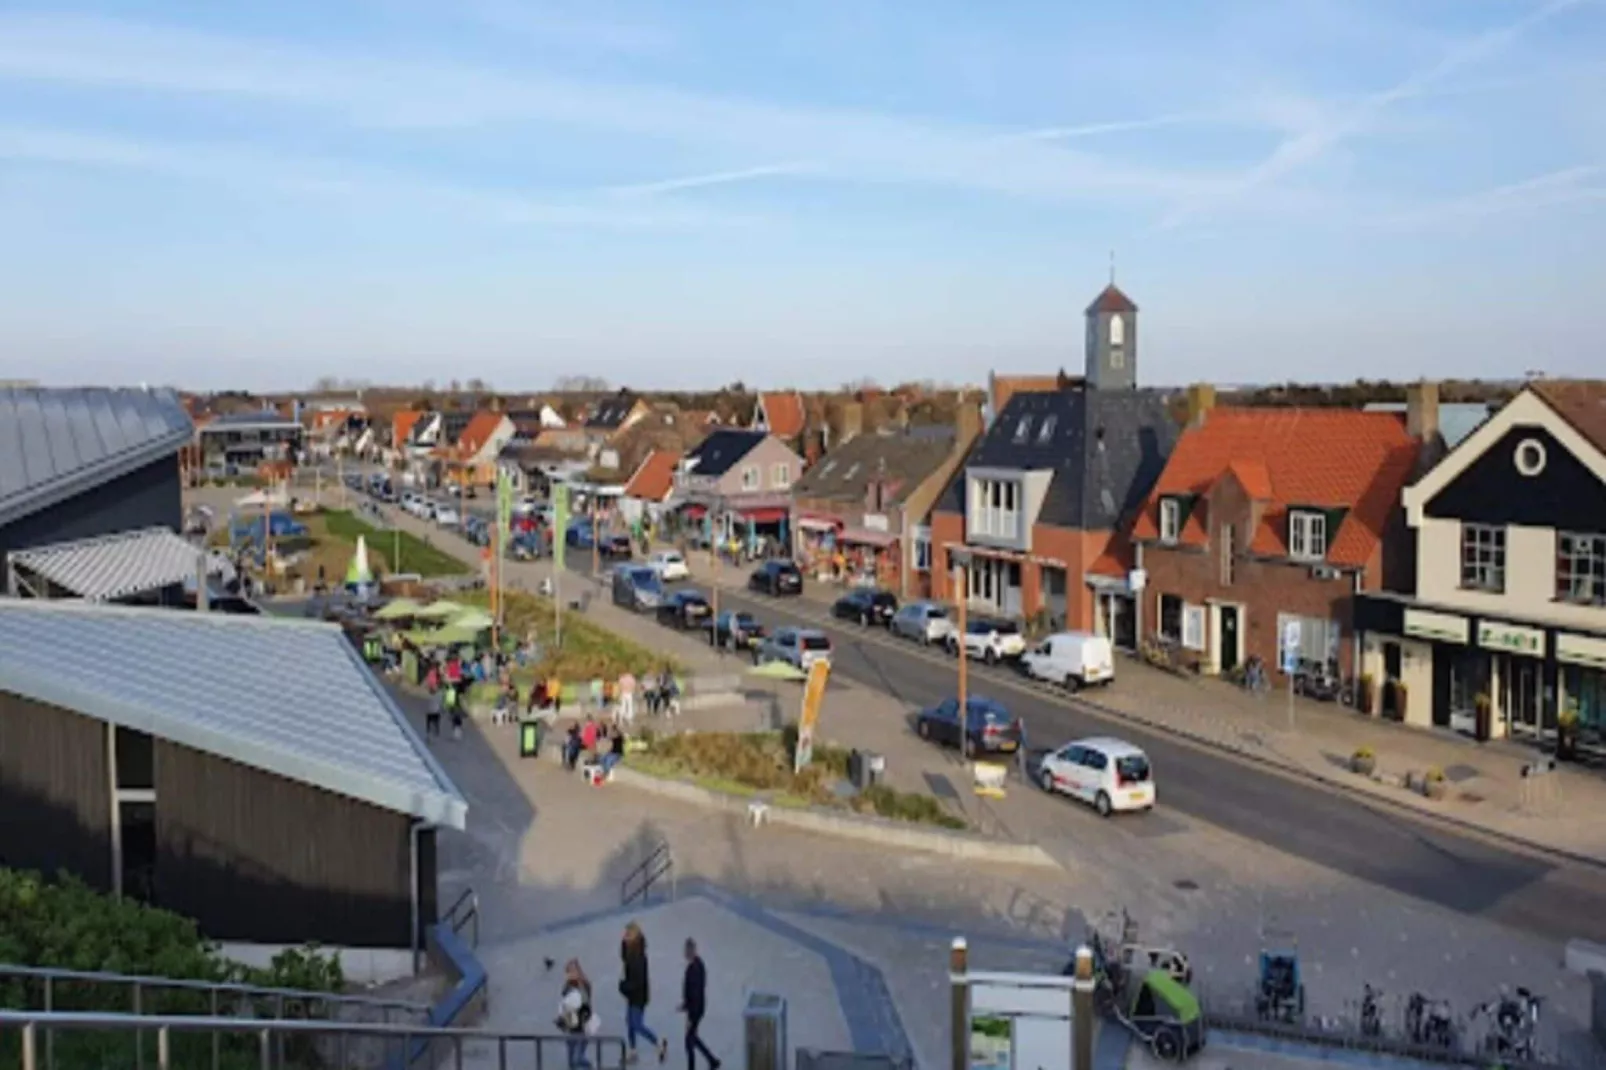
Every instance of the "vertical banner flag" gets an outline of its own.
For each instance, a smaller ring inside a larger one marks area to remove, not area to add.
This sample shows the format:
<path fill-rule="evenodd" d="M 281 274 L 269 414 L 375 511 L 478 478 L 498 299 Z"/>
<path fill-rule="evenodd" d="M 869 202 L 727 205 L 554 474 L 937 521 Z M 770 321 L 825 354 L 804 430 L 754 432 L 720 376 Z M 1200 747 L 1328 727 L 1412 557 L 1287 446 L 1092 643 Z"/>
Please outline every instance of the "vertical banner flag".
<path fill-rule="evenodd" d="M 558 484 L 552 488 L 554 510 L 552 528 L 552 552 L 555 569 L 561 571 L 565 566 L 566 536 L 569 520 L 569 489 L 566 485 Z"/>
<path fill-rule="evenodd" d="M 509 534 L 512 516 L 513 496 L 512 480 L 507 472 L 504 470 L 499 472 L 497 491 L 497 522 L 499 538 L 499 547 L 504 545 Z"/>
<path fill-rule="evenodd" d="M 794 760 L 794 773 L 801 773 L 811 760 L 815 732 L 830 670 L 830 661 L 820 658 L 810 665 L 804 693 Z"/>

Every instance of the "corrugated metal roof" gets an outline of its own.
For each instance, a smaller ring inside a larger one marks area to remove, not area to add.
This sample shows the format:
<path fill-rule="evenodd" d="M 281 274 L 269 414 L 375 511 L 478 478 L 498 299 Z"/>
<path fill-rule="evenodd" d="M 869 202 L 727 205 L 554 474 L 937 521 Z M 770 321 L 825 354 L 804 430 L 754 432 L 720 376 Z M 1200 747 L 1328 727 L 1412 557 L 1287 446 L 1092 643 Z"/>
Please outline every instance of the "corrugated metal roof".
<path fill-rule="evenodd" d="M 166 528 L 154 528 L 32 548 L 11 554 L 10 562 L 88 601 L 113 601 L 192 581 L 198 569 L 200 548 Z M 233 567 L 223 555 L 209 552 L 208 574 L 232 579 Z"/>
<path fill-rule="evenodd" d="M 0 599 L 0 689 L 116 724 L 433 823 L 464 829 L 467 804 L 337 625 L 317 621 L 113 606 L 67 601 Z"/>
<path fill-rule="evenodd" d="M 194 427 L 178 396 L 170 390 L 95 388 L 0 388 L 0 524 L 40 510 L 154 461 L 189 442 Z"/>

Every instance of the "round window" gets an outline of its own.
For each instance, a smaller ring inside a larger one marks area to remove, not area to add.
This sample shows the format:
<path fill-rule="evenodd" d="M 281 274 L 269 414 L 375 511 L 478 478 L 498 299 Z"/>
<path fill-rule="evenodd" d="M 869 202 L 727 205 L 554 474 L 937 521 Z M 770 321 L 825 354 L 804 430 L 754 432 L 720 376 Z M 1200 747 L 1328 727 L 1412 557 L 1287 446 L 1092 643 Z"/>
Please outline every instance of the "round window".
<path fill-rule="evenodd" d="M 1535 438 L 1523 439 L 1517 446 L 1514 459 L 1517 470 L 1524 476 L 1531 477 L 1539 475 L 1545 468 L 1547 456 L 1544 444 Z"/>

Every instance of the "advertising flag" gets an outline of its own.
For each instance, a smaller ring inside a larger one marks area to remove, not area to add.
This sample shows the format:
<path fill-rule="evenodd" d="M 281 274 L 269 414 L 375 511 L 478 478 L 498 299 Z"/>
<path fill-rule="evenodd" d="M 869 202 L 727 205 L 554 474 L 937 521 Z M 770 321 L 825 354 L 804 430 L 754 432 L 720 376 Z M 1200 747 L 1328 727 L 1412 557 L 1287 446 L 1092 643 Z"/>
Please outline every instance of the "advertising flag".
<path fill-rule="evenodd" d="M 552 493 L 554 509 L 552 531 L 552 552 L 555 569 L 561 571 L 565 566 L 566 536 L 569 523 L 569 488 L 565 485 L 560 484 L 552 488 Z"/>

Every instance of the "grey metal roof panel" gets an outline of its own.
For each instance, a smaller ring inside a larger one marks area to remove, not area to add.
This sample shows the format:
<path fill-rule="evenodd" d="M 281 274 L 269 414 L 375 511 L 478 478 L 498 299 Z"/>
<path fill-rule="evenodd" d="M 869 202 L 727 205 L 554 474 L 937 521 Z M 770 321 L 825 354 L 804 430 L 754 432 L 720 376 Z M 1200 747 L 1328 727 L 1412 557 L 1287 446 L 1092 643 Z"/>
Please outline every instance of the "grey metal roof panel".
<path fill-rule="evenodd" d="M 0 599 L 0 689 L 113 723 L 431 823 L 465 828 L 466 802 L 337 625 L 308 620 L 136 608 L 67 601 Z"/>
<path fill-rule="evenodd" d="M 176 452 L 192 438 L 194 427 L 177 395 L 167 390 L 96 388 L 0 388 L 0 524 L 8 523 Z"/>
<path fill-rule="evenodd" d="M 10 562 L 88 601 L 113 601 L 193 581 L 198 570 L 201 548 L 166 528 L 154 528 L 30 548 L 10 554 Z M 226 557 L 212 550 L 208 555 L 208 574 L 231 580 L 234 570 Z"/>

